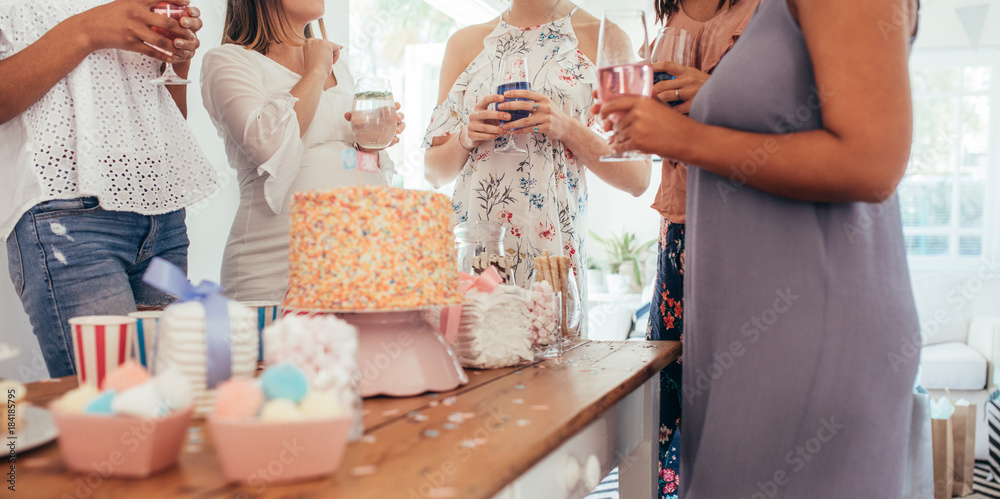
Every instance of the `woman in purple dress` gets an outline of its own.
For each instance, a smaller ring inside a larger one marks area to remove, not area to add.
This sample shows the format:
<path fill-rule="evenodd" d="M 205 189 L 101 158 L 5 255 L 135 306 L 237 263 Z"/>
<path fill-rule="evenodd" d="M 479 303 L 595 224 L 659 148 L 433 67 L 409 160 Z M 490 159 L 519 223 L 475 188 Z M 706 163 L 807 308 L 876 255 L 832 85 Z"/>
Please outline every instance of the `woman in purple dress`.
<path fill-rule="evenodd" d="M 917 11 L 911 0 L 767 0 L 694 99 L 689 119 L 653 99 L 623 98 L 602 105 L 601 114 L 626 113 L 616 125 L 614 150 L 637 150 L 672 158 L 692 166 L 688 180 L 685 321 L 683 436 L 681 458 L 682 497 L 900 497 L 917 358 L 905 356 L 920 340 L 905 254 L 896 187 L 904 174 L 910 150 L 912 118 L 907 62 Z"/>

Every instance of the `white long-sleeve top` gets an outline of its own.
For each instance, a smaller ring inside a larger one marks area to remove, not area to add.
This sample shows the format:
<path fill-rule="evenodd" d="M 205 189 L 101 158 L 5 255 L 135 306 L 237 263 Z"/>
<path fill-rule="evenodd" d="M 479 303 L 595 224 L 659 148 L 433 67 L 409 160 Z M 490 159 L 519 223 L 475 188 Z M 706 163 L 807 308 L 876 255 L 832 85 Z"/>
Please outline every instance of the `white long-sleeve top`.
<path fill-rule="evenodd" d="M 6 239 L 24 213 L 34 205 L 49 200 L 96 196 L 102 208 L 112 211 L 126 211 L 149 215 L 163 214 L 193 205 L 213 193 L 219 184 L 216 172 L 201 150 L 191 130 L 166 88 L 148 83 L 159 74 L 160 62 L 141 54 L 124 50 L 104 49 L 92 53 L 29 108 L 0 126 L 0 157 L 4 163 L 4 178 L 0 185 L 0 240 Z M 106 2 L 102 0 L 34 0 L 30 2 L 0 0 L 0 59 L 8 58 L 29 46 L 64 19 Z"/>
<path fill-rule="evenodd" d="M 343 170 L 342 151 L 353 148 L 355 138 L 349 122 L 344 119 L 344 113 L 351 109 L 354 93 L 354 80 L 344 62 L 338 61 L 332 69 L 338 84 L 323 92 L 314 118 L 305 134 L 301 135 L 294 108 L 297 99 L 289 93 L 302 76 L 257 52 L 237 45 L 227 44 L 211 50 L 204 57 L 201 76 L 203 103 L 224 141 L 230 166 L 236 170 L 240 191 L 240 202 L 223 256 L 221 282 L 227 296 L 240 301 L 281 302 L 287 288 L 289 237 L 289 209 L 295 192 L 353 185 L 384 185 L 391 176 L 392 163 L 384 152 L 380 153 L 381 173 L 364 172 L 357 169 Z"/>

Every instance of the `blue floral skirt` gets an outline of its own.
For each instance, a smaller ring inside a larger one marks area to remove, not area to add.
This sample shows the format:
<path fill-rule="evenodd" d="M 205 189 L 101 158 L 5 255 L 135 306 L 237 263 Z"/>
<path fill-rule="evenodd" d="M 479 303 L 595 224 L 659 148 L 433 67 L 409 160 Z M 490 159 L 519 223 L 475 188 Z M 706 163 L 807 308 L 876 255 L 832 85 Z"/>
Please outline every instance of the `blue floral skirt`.
<path fill-rule="evenodd" d="M 660 230 L 657 273 L 650 309 L 647 340 L 683 341 L 683 307 L 684 225 L 671 223 L 663 218 Z M 681 358 L 660 371 L 661 392 L 660 397 L 660 406 L 658 491 L 661 498 L 677 498 L 679 483 L 679 465 L 682 369 Z"/>

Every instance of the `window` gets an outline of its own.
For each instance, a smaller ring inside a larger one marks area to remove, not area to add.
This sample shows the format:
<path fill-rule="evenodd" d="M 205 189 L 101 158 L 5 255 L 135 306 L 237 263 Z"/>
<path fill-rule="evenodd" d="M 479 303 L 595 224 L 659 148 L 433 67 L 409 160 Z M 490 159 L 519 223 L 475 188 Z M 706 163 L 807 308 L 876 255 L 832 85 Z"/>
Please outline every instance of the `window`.
<path fill-rule="evenodd" d="M 906 246 L 914 270 L 969 270 L 975 268 L 983 257 L 997 252 L 999 211 L 996 202 L 1000 195 L 997 138 L 1000 133 L 1000 122 L 996 118 L 1000 105 L 1000 73 L 995 55 L 974 52 L 967 54 L 915 54 L 911 62 L 911 80 L 914 110 L 914 135 L 910 163 L 906 175 L 899 188 L 899 193 Z"/>
<path fill-rule="evenodd" d="M 389 153 L 396 166 L 397 174 L 393 184 L 409 188 L 432 189 L 423 177 L 423 157 L 422 140 L 432 112 L 437 103 L 440 70 L 446 41 L 462 25 L 453 18 L 455 13 L 447 15 L 433 5 L 443 3 L 439 1 L 387 0 L 350 0 L 350 67 L 356 78 L 367 74 L 390 78 L 396 100 L 401 103 L 406 119 L 407 127 L 402 136 L 400 145 L 389 149 Z M 478 23 L 488 19 L 496 13 L 484 11 Z M 451 195 L 450 185 L 437 190 Z M 480 12 L 472 8 L 467 14 Z"/>

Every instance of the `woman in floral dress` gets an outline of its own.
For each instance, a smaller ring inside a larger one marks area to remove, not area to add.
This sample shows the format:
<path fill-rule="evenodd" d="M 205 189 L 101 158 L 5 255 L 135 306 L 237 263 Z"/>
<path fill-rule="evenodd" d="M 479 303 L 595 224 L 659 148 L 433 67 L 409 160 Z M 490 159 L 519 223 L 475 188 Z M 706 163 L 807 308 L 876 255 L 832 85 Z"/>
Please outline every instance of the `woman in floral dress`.
<path fill-rule="evenodd" d="M 509 10 L 490 22 L 461 29 L 449 40 L 442 67 L 440 98 L 425 136 L 427 180 L 438 186 L 457 180 L 453 198 L 456 223 L 471 220 L 490 220 L 506 226 L 505 249 L 514 262 L 515 282 L 524 285 L 532 278 L 534 258 L 546 250 L 551 254 L 570 256 L 584 302 L 586 295 L 583 272 L 587 195 L 585 172 L 587 168 L 608 184 L 638 197 L 648 186 L 650 174 L 649 161 L 602 163 L 598 158 L 611 152 L 605 139 L 590 127 L 596 121 L 589 111 L 597 81 L 595 64 L 600 20 L 565 0 L 514 0 Z M 527 56 L 531 91 L 517 90 L 496 96 L 497 76 L 502 59 L 513 54 Z M 502 154 L 493 150 L 504 145 L 510 130 L 517 145 L 528 152 Z M 532 112 L 528 118 L 501 125 L 514 109 Z M 527 100 L 504 102 L 505 97 Z"/>

